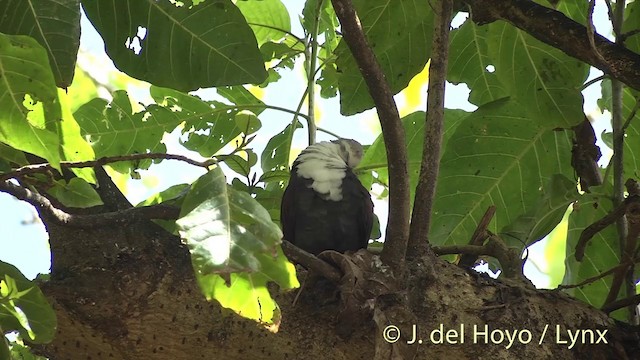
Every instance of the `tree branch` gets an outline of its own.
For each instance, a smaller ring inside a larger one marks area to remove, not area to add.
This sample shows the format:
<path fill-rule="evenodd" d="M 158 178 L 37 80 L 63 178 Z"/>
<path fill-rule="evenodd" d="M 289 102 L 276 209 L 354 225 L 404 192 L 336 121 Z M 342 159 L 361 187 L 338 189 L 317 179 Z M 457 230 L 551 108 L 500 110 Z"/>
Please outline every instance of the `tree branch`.
<path fill-rule="evenodd" d="M 375 104 L 381 125 L 389 167 L 389 214 L 385 245 L 381 255 L 382 260 L 394 268 L 403 266 L 408 241 L 410 216 L 409 215 L 409 184 L 404 132 L 393 96 L 384 74 L 373 52 L 366 39 L 351 0 L 332 0 L 333 6 L 342 28 L 343 37 L 358 65 Z"/>
<path fill-rule="evenodd" d="M 635 89 L 640 91 L 640 55 L 631 51 L 622 45 L 613 43 L 600 35 L 594 34 L 594 42 L 597 53 L 591 49 L 589 33 L 586 27 L 570 19 L 562 13 L 528 0 L 464 0 L 471 8 L 473 21 L 480 25 L 499 20 L 503 20 L 524 31 L 541 41 L 561 50 L 571 56 L 587 63 L 599 69 Z"/>
<path fill-rule="evenodd" d="M 336 284 L 340 282 L 342 275 L 335 267 L 311 254 L 297 247 L 286 240 L 283 240 L 281 245 L 284 252 L 288 259 L 295 263 L 302 265 L 303 267 L 316 273 Z"/>
<path fill-rule="evenodd" d="M 411 222 L 407 256 L 415 258 L 423 256 L 429 251 L 429 244 L 428 237 L 440 163 L 444 124 L 444 104 L 449 44 L 449 36 L 453 5 L 451 0 L 443 0 L 438 2 L 433 36 L 431 60 L 429 70 L 429 75 L 426 122 L 420 174 L 415 194 L 414 205 Z"/>
<path fill-rule="evenodd" d="M 47 198 L 40 194 L 23 187 L 16 185 L 9 181 L 2 181 L 0 184 L 0 190 L 9 194 L 34 206 L 41 212 L 43 216 L 47 216 L 57 223 L 72 227 L 85 228 L 120 225 L 127 223 L 144 219 L 161 219 L 174 220 L 178 218 L 180 210 L 179 208 L 163 204 L 132 208 L 119 211 L 88 215 L 71 214 L 55 207 Z"/>
<path fill-rule="evenodd" d="M 64 161 L 60 162 L 61 168 L 82 168 L 99 166 L 103 166 L 107 164 L 124 161 L 136 161 L 148 159 L 179 160 L 208 170 L 208 167 L 213 165 L 220 161 L 225 155 L 203 161 L 197 161 L 182 155 L 162 153 L 143 153 L 139 154 L 133 154 L 118 156 L 104 157 L 95 160 L 79 161 L 74 162 L 70 161 Z M 0 182 L 12 178 L 19 178 L 29 174 L 49 172 L 55 170 L 49 163 L 43 163 L 39 164 L 27 165 L 10 172 L 0 174 Z"/>

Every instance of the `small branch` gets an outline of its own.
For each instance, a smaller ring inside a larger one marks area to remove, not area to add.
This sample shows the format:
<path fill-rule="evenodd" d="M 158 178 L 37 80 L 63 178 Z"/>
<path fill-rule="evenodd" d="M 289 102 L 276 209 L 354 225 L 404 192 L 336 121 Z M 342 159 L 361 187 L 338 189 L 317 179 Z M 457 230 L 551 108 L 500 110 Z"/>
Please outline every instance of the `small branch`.
<path fill-rule="evenodd" d="M 303 267 L 320 275 L 334 283 L 339 283 L 342 276 L 339 271 L 328 263 L 305 251 L 297 247 L 286 240 L 283 240 L 281 245 L 284 252 L 288 259 L 303 266 Z"/>
<path fill-rule="evenodd" d="M 488 227 L 496 211 L 496 205 L 490 205 L 483 216 L 480 221 L 469 242 L 469 245 L 483 245 L 485 241 L 489 235 Z M 468 255 L 466 254 L 461 256 L 459 262 L 458 260 L 458 265 L 462 267 L 472 267 L 476 262 L 478 257 L 473 255 Z"/>
<path fill-rule="evenodd" d="M 407 246 L 410 219 L 409 212 L 409 184 L 404 131 L 394 99 L 388 83 L 374 54 L 366 39 L 351 0 L 332 0 L 333 6 L 341 25 L 343 38 L 351 51 L 366 83 L 370 94 L 376 106 L 386 147 L 386 151 L 389 167 L 389 210 L 388 225 L 386 231 L 386 241 L 381 256 L 381 260 L 397 270 L 404 266 L 404 262 Z"/>
<path fill-rule="evenodd" d="M 584 83 L 580 89 L 581 91 L 594 84 L 607 78 L 607 75 L 601 75 Z"/>
<path fill-rule="evenodd" d="M 522 269 L 523 261 L 520 257 L 520 253 L 510 248 L 496 235 L 489 232 L 489 238 L 485 245 L 462 245 L 440 246 L 433 246 L 433 251 L 439 256 L 453 254 L 463 254 L 477 257 L 485 255 L 490 256 L 498 260 L 501 266 L 504 276 L 508 278 L 517 278 L 522 276 Z"/>
<path fill-rule="evenodd" d="M 614 273 L 618 271 L 619 269 L 628 267 L 628 264 L 624 263 L 625 264 L 620 264 L 604 272 L 590 278 L 586 279 L 578 284 L 564 285 L 559 285 L 555 290 L 560 290 L 576 288 L 584 286 L 594 282 Z M 636 262 L 640 259 L 637 258 L 633 260 Z"/>
<path fill-rule="evenodd" d="M 593 14 L 595 6 L 595 0 L 589 0 L 588 13 L 587 22 L 586 26 L 590 45 L 593 52 L 594 52 L 598 59 L 604 63 L 606 63 L 606 61 L 596 46 L 595 41 L 595 30 L 593 22 Z"/>
<path fill-rule="evenodd" d="M 442 142 L 444 130 L 444 103 L 449 45 L 449 36 L 453 4 L 452 0 L 440 0 L 435 11 L 436 15 L 432 45 L 432 50 L 429 75 L 426 122 L 421 167 L 418 182 L 416 189 L 410 228 L 410 233 L 407 250 L 407 256 L 413 258 L 421 257 L 428 253 L 429 241 L 428 237 L 439 170 Z"/>
<path fill-rule="evenodd" d="M 335 133 L 323 128 L 318 127 L 317 130 L 320 132 L 322 132 L 327 134 L 333 136 L 338 139 L 343 138 Z"/>
<path fill-rule="evenodd" d="M 49 217 L 58 223 L 72 227 L 85 228 L 105 226 L 119 226 L 125 223 L 137 221 L 144 219 L 159 219 L 174 220 L 178 218 L 180 210 L 179 208 L 163 204 L 125 209 L 120 211 L 89 215 L 83 215 L 71 214 L 57 208 L 51 203 L 49 199 L 38 193 L 14 184 L 9 181 L 4 181 L 0 183 L 0 190 L 9 194 L 34 206 L 45 216 Z"/>
<path fill-rule="evenodd" d="M 587 245 L 590 240 L 599 232 L 608 226 L 614 223 L 619 218 L 623 216 L 625 212 L 625 208 L 624 204 L 621 204 L 612 211 L 599 220 L 590 225 L 582 231 L 575 250 L 575 257 L 578 261 L 582 261 L 585 251 Z"/>
<path fill-rule="evenodd" d="M 316 143 L 316 138 L 317 130 L 315 120 L 315 78 L 318 56 L 318 35 L 320 18 L 320 14 L 322 7 L 323 0 L 319 0 L 316 5 L 317 7 L 315 12 L 312 32 L 309 37 L 309 41 L 311 48 L 310 56 L 308 60 L 307 79 L 308 107 L 307 115 L 308 113 L 308 135 L 309 145 L 312 145 Z"/>
<path fill-rule="evenodd" d="M 610 303 L 602 307 L 601 310 L 606 313 L 610 313 L 616 310 L 629 306 L 634 307 L 640 303 L 640 293 L 635 295 L 631 296 L 624 299 L 618 300 Z"/>
<path fill-rule="evenodd" d="M 141 154 L 133 154 L 118 156 L 104 157 L 94 160 L 71 162 L 73 161 L 64 161 L 60 162 L 61 168 L 84 168 L 88 167 L 101 166 L 112 163 L 124 161 L 136 161 L 150 159 L 179 160 L 190 164 L 196 166 L 206 169 L 220 161 L 225 155 L 219 156 L 218 158 L 208 159 L 204 161 L 197 161 L 182 155 L 162 153 L 145 153 Z M 55 170 L 48 162 L 39 164 L 27 165 L 10 172 L 0 174 L 0 182 L 12 178 L 19 178 L 29 174 L 50 172 Z"/>

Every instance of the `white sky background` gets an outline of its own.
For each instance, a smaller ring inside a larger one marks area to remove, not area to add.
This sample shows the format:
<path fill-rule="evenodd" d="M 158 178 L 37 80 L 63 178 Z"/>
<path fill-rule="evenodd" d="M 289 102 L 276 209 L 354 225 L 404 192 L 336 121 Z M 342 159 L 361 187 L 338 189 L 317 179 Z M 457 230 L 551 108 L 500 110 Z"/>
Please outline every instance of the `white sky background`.
<path fill-rule="evenodd" d="M 50 253 L 46 232 L 33 207 L 4 193 L 0 193 L 0 260 L 16 265 L 29 278 L 33 278 L 39 273 L 48 273 L 50 266 Z M 349 118 L 340 116 L 338 98 L 318 101 L 317 111 L 318 125 L 345 137 L 353 138 L 364 144 L 372 144 L 380 130 L 375 112 L 371 110 Z M 190 183 L 203 174 L 203 170 L 184 163 L 173 161 L 165 161 L 141 173 L 144 180 L 130 181 L 126 194 L 132 203 L 136 204 L 151 195 L 178 183 Z M 109 73 L 117 71 L 105 53 L 103 42 L 88 20 L 83 15 L 82 26 L 80 65 L 101 83 L 109 83 Z M 304 89 L 306 81 L 301 69 L 290 73 L 282 72 L 283 77 L 278 83 L 269 85 L 262 100 L 271 105 L 295 108 Z M 271 137 L 281 131 L 292 119 L 292 115 L 272 110 L 267 110 L 261 115 L 262 127 L 251 146 L 258 155 Z M 543 249 L 546 242 L 543 240 L 532 246 L 524 273 L 539 287 L 547 287 L 548 277 L 536 269 L 545 267 Z M 593 85 L 585 91 L 585 113 L 598 121 L 594 124 L 598 135 L 609 126 L 609 116 L 600 114 L 596 101 L 600 96 L 598 85 Z M 455 86 L 447 84 L 446 108 L 460 108 L 471 112 L 475 107 L 467 102 L 468 92 L 466 85 Z M 290 11 L 292 22 L 292 32 L 302 38 L 303 34 L 297 15 L 302 13 L 303 0 L 282 0 Z M 594 16 L 597 32 L 607 37 L 611 32 L 604 4 L 598 1 Z M 152 102 L 145 85 L 135 82 L 127 90 L 132 98 L 141 103 Z M 178 144 L 175 136 L 165 136 L 168 152 L 184 154 L 194 158 L 199 158 L 198 154 L 186 151 Z M 387 201 L 375 201 L 375 210 L 381 222 L 381 228 L 385 230 L 388 211 Z M 294 143 L 299 151 L 307 145 L 306 126 L 296 132 Z M 426 83 L 421 92 L 421 101 L 419 107 L 412 109 L 405 108 L 402 115 L 424 109 L 426 101 Z M 207 89 L 196 93 L 208 101 L 216 93 Z M 332 140 L 330 135 L 319 132 L 317 141 Z M 606 165 L 610 156 L 603 147 L 603 160 Z M 405 102 L 401 96 L 397 96 L 398 107 L 402 108 Z M 591 70 L 590 79 L 599 76 L 601 72 Z M 106 98 L 110 95 L 104 91 L 100 95 Z"/>

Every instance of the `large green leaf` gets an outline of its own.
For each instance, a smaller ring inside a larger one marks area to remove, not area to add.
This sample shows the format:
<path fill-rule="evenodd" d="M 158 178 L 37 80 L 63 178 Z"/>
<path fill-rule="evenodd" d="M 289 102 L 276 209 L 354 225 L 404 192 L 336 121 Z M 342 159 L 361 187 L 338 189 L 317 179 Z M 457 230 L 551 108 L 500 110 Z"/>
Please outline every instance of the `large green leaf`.
<path fill-rule="evenodd" d="M 640 28 L 640 2 L 635 1 L 628 4 L 625 10 L 625 18 L 623 24 L 622 33 L 629 33 L 632 31 L 638 31 Z M 625 40 L 625 45 L 631 50 L 637 53 L 640 53 L 640 32 L 636 32 L 633 36 L 629 37 Z"/>
<path fill-rule="evenodd" d="M 0 328 L 4 331 L 18 331 L 23 338 L 35 343 L 46 343 L 52 340 L 56 330 L 57 323 L 55 313 L 38 287 L 32 282 L 25 278 L 23 274 L 13 265 L 0 261 Z"/>
<path fill-rule="evenodd" d="M 48 193 L 54 196 L 66 207 L 86 208 L 104 204 L 93 187 L 82 178 L 74 177 L 68 183 L 62 180 L 54 182 L 54 186 L 48 190 Z"/>
<path fill-rule="evenodd" d="M 610 196 L 596 191 L 606 191 L 607 194 L 611 192 L 611 186 L 590 187 L 591 193 L 585 194 L 574 206 L 569 218 L 566 254 L 566 269 L 563 284 L 576 284 L 600 274 L 620 264 L 618 237 L 615 225 L 610 226 L 595 234 L 586 248 L 583 260 L 579 263 L 575 258 L 575 247 L 583 230 L 590 225 L 604 217 L 613 207 Z M 602 307 L 611 286 L 611 275 L 591 283 L 583 287 L 574 288 L 567 290 L 571 295 L 596 307 Z"/>
<path fill-rule="evenodd" d="M 45 159 L 57 168 L 61 159 L 60 141 L 57 134 L 57 124 L 61 116 L 61 112 L 57 97 L 57 90 L 49 64 L 46 51 L 33 39 L 27 36 L 11 35 L 0 34 L 0 110 L 0 141 L 16 149 L 37 155 Z"/>
<path fill-rule="evenodd" d="M 261 156 L 261 166 L 264 173 L 272 170 L 288 170 L 288 166 L 291 152 L 291 144 L 294 131 L 303 126 L 297 121 L 295 129 L 291 124 L 286 126 L 283 130 L 270 139 Z"/>
<path fill-rule="evenodd" d="M 80 0 L 1 0 L 0 6 L 0 33 L 15 35 L 27 35 L 36 39 L 47 51 L 50 66 L 52 70 L 58 87 L 67 88 L 71 83 L 73 78 L 80 38 Z"/>
<path fill-rule="evenodd" d="M 137 153 L 158 152 L 166 152 L 166 147 L 161 141 L 165 132 L 170 132 L 183 121 L 174 115 L 169 109 L 156 105 L 149 106 L 146 111 L 134 113 L 128 96 L 125 91 L 115 91 L 113 99 L 110 103 L 103 99 L 97 98 L 79 108 L 74 114 L 81 128 L 83 135 L 89 139 L 97 157 L 118 156 Z M 118 171 L 126 173 L 135 168 L 148 168 L 152 161 L 144 161 L 139 164 L 133 164 L 129 162 L 112 163 L 111 166 Z"/>
<path fill-rule="evenodd" d="M 548 182 L 544 184 L 538 199 L 528 210 L 502 229 L 500 233 L 506 235 L 501 238 L 508 244 L 517 247 L 528 246 L 548 235 L 560 222 L 563 218 L 569 206 L 579 198 L 575 180 L 569 179 L 563 175 L 557 174 L 552 174 Z"/>
<path fill-rule="evenodd" d="M 545 198 L 545 186 L 556 173 L 570 179 L 574 176 L 570 163 L 571 139 L 566 132 L 541 127 L 539 119 L 533 117 L 517 102 L 506 98 L 482 106 L 458 125 L 454 134 L 449 138 L 442 158 L 436 194 L 430 238 L 433 244 L 459 244 L 468 242 L 479 220 L 490 205 L 497 205 L 492 230 L 496 232 L 534 209 L 536 202 Z"/>
<path fill-rule="evenodd" d="M 354 3 L 369 44 L 372 48 L 391 88 L 394 93 L 398 93 L 408 85 L 410 80 L 423 69 L 429 58 L 432 40 L 433 14 L 429 2 L 418 0 L 356 0 Z M 345 115 L 352 115 L 373 107 L 373 101 L 368 92 L 367 87 L 361 74 L 359 68 L 345 43 L 342 41 L 336 50 L 340 95 L 341 113 Z"/>
<path fill-rule="evenodd" d="M 416 112 L 401 118 L 405 133 L 405 145 L 407 149 L 411 196 L 411 202 L 413 205 L 413 200 L 420 170 L 424 138 L 424 127 L 427 115 L 423 112 Z M 384 184 L 388 184 L 388 173 L 386 151 L 382 133 L 367 150 L 357 170 L 360 175 L 361 180 L 366 187 L 370 187 L 373 181 L 371 176 L 371 172 L 375 171 L 376 175 L 376 180 Z M 445 127 L 444 131 L 443 148 L 449 137 L 454 133 L 455 129 L 460 123 L 469 113 L 462 110 L 457 110 L 445 109 Z"/>
<path fill-rule="evenodd" d="M 282 39 L 286 33 L 291 31 L 291 22 L 288 11 L 284 4 L 279 0 L 241 0 L 236 2 L 236 6 L 239 8 L 254 32 L 259 46 L 262 46 L 265 42 L 272 41 L 276 41 Z"/>
<path fill-rule="evenodd" d="M 177 222 L 180 235 L 191 251 L 193 263 L 199 273 L 205 274 L 256 271 L 260 269 L 260 262 L 255 256 L 260 253 L 276 254 L 276 250 L 281 241 L 282 234 L 277 225 L 273 223 L 267 212 L 247 193 L 237 191 L 228 186 L 221 169 L 217 167 L 195 181 L 183 202 L 180 218 Z"/>
<path fill-rule="evenodd" d="M 482 26 L 477 26 L 472 20 L 467 20 L 462 26 L 456 29 L 451 32 L 451 38 L 448 73 L 447 80 L 455 84 L 463 82 L 467 84 L 471 91 L 468 101 L 478 106 L 507 96 L 508 92 L 498 79 L 494 70 L 489 67 L 494 66 L 492 59 L 488 56 L 487 39 L 489 35 L 489 29 L 488 25 Z"/>
<path fill-rule="evenodd" d="M 504 86 L 504 90 L 521 103 L 543 126 L 568 128 L 577 124 L 584 118 L 582 106 L 582 96 L 579 89 L 588 76 L 589 67 L 585 63 L 570 57 L 561 51 L 550 46 L 517 29 L 511 25 L 503 22 L 495 22 L 489 25 L 488 45 L 489 55 L 494 62 L 496 76 Z"/>
<path fill-rule="evenodd" d="M 260 271 L 249 273 L 234 273 L 230 275 L 228 283 L 219 275 L 212 274 L 198 277 L 199 284 L 204 291 L 207 299 L 216 299 L 222 306 L 232 309 L 240 315 L 257 321 L 268 326 L 275 325 L 277 329 L 281 319 L 280 308 L 271 296 L 267 287 L 269 282 L 278 283 L 281 289 L 286 290 L 299 287 L 294 265 L 289 262 L 279 248 L 276 256 L 265 254 L 258 254 L 257 257 L 262 265 Z"/>
<path fill-rule="evenodd" d="M 157 85 L 185 91 L 208 87 L 249 83 L 261 83 L 267 76 L 254 34 L 239 9 L 229 0 L 209 0 L 194 6 L 190 1 L 183 1 L 184 6 L 178 6 L 167 0 L 86 0 L 81 3 L 87 15 L 104 40 L 107 52 L 117 68 L 131 76 Z M 137 43 L 141 49 L 136 49 Z"/>
<path fill-rule="evenodd" d="M 177 222 L 180 236 L 190 249 L 192 261 L 201 289 L 208 299 L 216 299 L 224 306 L 232 309 L 241 315 L 268 324 L 279 323 L 279 311 L 266 287 L 268 282 L 274 282 L 284 289 L 289 289 L 298 286 L 294 266 L 287 260 L 279 246 L 283 234 L 276 224 L 272 222 L 267 211 L 247 193 L 238 191 L 227 185 L 221 169 L 217 167 L 195 181 L 183 202 L 180 217 Z"/>

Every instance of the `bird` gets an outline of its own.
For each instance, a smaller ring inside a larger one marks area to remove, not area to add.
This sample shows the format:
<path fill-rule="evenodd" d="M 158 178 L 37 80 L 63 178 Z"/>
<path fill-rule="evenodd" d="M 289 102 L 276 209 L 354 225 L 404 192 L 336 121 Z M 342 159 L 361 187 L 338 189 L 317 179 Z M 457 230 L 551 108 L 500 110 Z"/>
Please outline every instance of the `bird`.
<path fill-rule="evenodd" d="M 315 255 L 327 250 L 333 250 L 342 253 L 366 248 L 370 237 L 373 223 L 373 203 L 369 192 L 358 179 L 353 170 L 361 162 L 364 150 L 361 144 L 353 139 L 340 138 L 336 140 L 315 143 L 303 150 L 293 163 L 289 182 L 284 192 L 281 204 L 281 222 L 284 239 L 301 249 Z"/>

